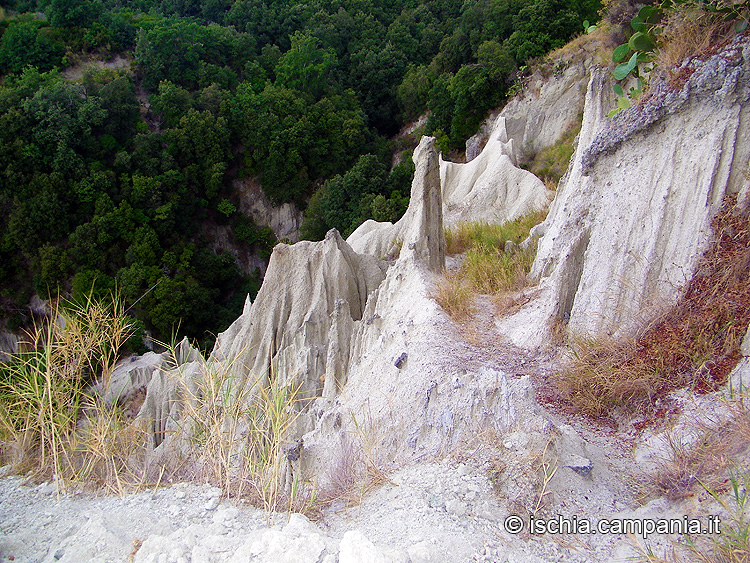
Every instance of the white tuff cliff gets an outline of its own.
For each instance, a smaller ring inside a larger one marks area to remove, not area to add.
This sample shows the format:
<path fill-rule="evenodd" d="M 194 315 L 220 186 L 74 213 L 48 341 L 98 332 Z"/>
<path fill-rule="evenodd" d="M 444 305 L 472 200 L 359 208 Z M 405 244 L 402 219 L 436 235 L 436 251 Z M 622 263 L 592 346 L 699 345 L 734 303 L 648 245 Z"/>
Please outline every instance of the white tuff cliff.
<path fill-rule="evenodd" d="M 307 402 L 289 440 L 303 439 L 292 472 L 325 485 L 374 466 L 400 470 L 399 485 L 415 481 L 415 474 L 425 473 L 425 492 L 414 493 L 421 514 L 445 516 L 477 527 L 497 550 L 484 560 L 548 561 L 608 561 L 634 555 L 616 536 L 589 536 L 588 552 L 579 555 L 543 538 L 528 542 L 501 529 L 507 514 L 536 511 L 547 500 L 582 518 L 681 518 L 682 507 L 656 502 L 637 507 L 624 474 L 633 462 L 614 441 L 597 436 L 587 442 L 570 426 L 539 406 L 527 365 L 544 381 L 551 322 L 564 323 L 573 333 L 622 334 L 648 320 L 655 309 L 676 299 L 710 238 L 710 221 L 726 195 L 739 193 L 741 205 L 750 201 L 750 190 L 743 176 L 750 156 L 750 42 L 739 40 L 707 60 L 685 63 L 692 75 L 679 91 L 658 84 L 642 104 L 609 120 L 604 114 L 612 105 L 605 73 L 594 68 L 588 83 L 583 124 L 572 163 L 554 198 L 547 220 L 533 230 L 540 243 L 532 274 L 539 286 L 525 290 L 531 300 L 512 316 L 498 318 L 476 336 L 480 344 L 468 343 L 430 295 L 444 263 L 443 221 L 456 217 L 488 220 L 513 217 L 546 201 L 544 186 L 513 166 L 514 149 L 543 119 L 511 123 L 519 102 L 498 118 L 494 136 L 479 156 L 466 165 L 440 164 L 433 139 L 424 138 L 415 154 L 416 170 L 409 211 L 396 225 L 367 222 L 345 242 L 334 230 L 321 242 L 277 246 L 256 302 L 247 302 L 243 315 L 219 338 L 209 362 L 229 366 L 233 384 L 268 381 L 271 376 L 290 386 L 300 385 Z M 128 376 L 135 386 L 150 379 L 141 418 L 151 423 L 152 446 L 157 448 L 180 418 L 180 392 L 204 375 L 191 350 L 185 347 L 172 362 L 183 366 L 179 380 L 165 366 L 151 373 L 135 370 Z M 401 530 L 400 545 L 409 545 L 407 558 L 386 557 L 361 533 L 348 529 L 338 548 L 323 545 L 313 529 L 304 541 L 273 534 L 273 545 L 312 557 L 356 561 L 355 549 L 368 549 L 372 560 L 455 561 L 459 541 L 438 536 L 430 547 Z M 444 471 L 431 462 L 462 448 L 471 458 L 489 442 L 495 459 L 476 457 L 493 467 L 496 497 L 482 489 L 463 492 L 461 481 L 438 490 L 430 479 Z M 194 540 L 178 529 L 172 536 L 153 539 L 138 556 L 145 561 Z M 270 541 L 242 542 L 217 535 L 198 544 L 233 542 L 238 552 L 276 559 Z M 378 494 L 383 505 L 400 510 L 406 486 L 384 485 Z M 375 529 L 389 527 L 388 542 L 398 534 L 399 517 L 380 509 Z M 747 381 L 747 358 L 733 376 L 733 381 Z M 462 541 L 474 541 L 474 529 L 466 529 Z M 332 511 L 326 518 L 346 520 Z M 747 336 L 742 354 L 750 353 Z M 389 267 L 379 256 L 392 258 Z"/>
<path fill-rule="evenodd" d="M 561 183 L 545 223 L 536 231 L 543 233 L 530 276 L 540 281 L 538 297 L 514 317 L 500 321 L 500 327 L 518 346 L 535 347 L 548 340 L 550 323 L 559 318 L 573 333 L 623 335 L 639 328 L 678 296 L 680 289 L 689 281 L 711 234 L 710 223 L 727 194 L 735 194 L 748 187 L 742 176 L 750 155 L 750 43 L 737 41 L 706 61 L 695 60 L 685 64 L 693 73 L 678 92 L 664 83 L 654 86 L 649 98 L 609 120 L 604 114 L 611 106 L 608 81 L 602 71 L 593 71 L 586 99 L 583 125 L 572 164 Z"/>
<path fill-rule="evenodd" d="M 505 117 L 502 113 L 497 119 L 487 143 L 481 153 L 468 163 L 462 164 L 440 160 L 440 181 L 442 192 L 445 223 L 450 228 L 463 221 L 479 221 L 502 224 L 546 207 L 552 198 L 552 192 L 546 188 L 543 182 L 532 173 L 517 167 L 518 158 L 515 140 L 508 136 Z"/>

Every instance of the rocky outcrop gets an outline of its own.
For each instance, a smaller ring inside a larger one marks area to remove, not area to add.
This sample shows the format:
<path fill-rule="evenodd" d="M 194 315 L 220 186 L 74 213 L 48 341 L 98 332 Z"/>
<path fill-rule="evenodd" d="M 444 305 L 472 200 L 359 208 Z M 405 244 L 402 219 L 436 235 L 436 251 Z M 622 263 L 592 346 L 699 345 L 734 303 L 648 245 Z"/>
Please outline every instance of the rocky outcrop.
<path fill-rule="evenodd" d="M 548 430 L 541 412 L 534 405 L 533 390 L 529 378 L 519 378 L 500 366 L 474 356 L 447 338 L 454 328 L 450 320 L 431 297 L 434 278 L 424 264 L 404 255 L 389 268 L 386 278 L 369 299 L 361 321 L 354 326 L 346 384 L 334 400 L 318 401 L 311 409 L 317 421 L 315 429 L 304 436 L 303 475 L 308 478 L 317 477 L 326 485 L 330 470 L 352 456 L 346 453 L 352 448 L 366 452 L 368 460 L 399 465 L 422 459 L 430 459 L 483 431 L 502 435 L 520 423 L 520 415 L 536 431 L 530 442 L 543 441 L 542 435 Z"/>
<path fill-rule="evenodd" d="M 474 357 L 445 338 L 453 329 L 453 324 L 431 296 L 436 272 L 441 271 L 444 258 L 443 242 L 434 245 L 435 237 L 442 234 L 442 208 L 440 201 L 437 154 L 432 138 L 424 138 L 415 154 L 416 171 L 409 210 L 396 225 L 368 222 L 349 237 L 352 247 L 363 252 L 384 253 L 397 236 L 403 236 L 403 246 L 382 283 L 369 297 L 360 321 L 353 324 L 348 358 L 346 383 L 337 394 L 327 393 L 310 408 L 316 428 L 303 436 L 305 447 L 300 470 L 305 478 L 318 478 L 326 485 L 331 470 L 359 458 L 350 451 L 365 452 L 368 460 L 399 464 L 421 459 L 430 459 L 483 431 L 502 435 L 518 425 L 520 412 L 535 431 L 526 438 L 529 444 L 543 444 L 551 427 L 534 404 L 530 378 L 518 378 L 498 365 Z M 476 160 L 490 166 L 492 151 L 490 147 Z M 361 461 L 353 471 L 359 471 L 366 465 Z M 397 432 L 382 433 L 388 428 L 398 428 Z"/>
<path fill-rule="evenodd" d="M 15 354 L 18 350 L 18 337 L 13 333 L 4 330 L 0 330 L 0 362 L 8 361 L 10 355 Z"/>
<path fill-rule="evenodd" d="M 368 296 L 384 278 L 385 264 L 374 257 L 355 253 L 336 231 L 332 229 L 322 242 L 300 242 L 294 245 L 279 244 L 275 247 L 263 285 L 254 303 L 247 305 L 242 316 L 218 339 L 212 354 L 213 360 L 230 363 L 236 386 L 247 380 L 266 381 L 272 369 L 274 378 L 286 385 L 300 386 L 300 396 L 315 397 L 321 394 L 326 377 L 329 347 L 335 364 L 334 349 L 348 350 L 350 332 L 344 329 L 346 322 L 339 317 L 348 316 L 353 322 L 361 319 Z"/>
<path fill-rule="evenodd" d="M 518 344 L 530 346 L 545 342 L 549 320 L 557 319 L 575 333 L 623 335 L 638 328 L 657 311 L 673 302 L 682 286 L 689 280 L 711 235 L 710 223 L 726 195 L 739 192 L 746 183 L 742 177 L 750 152 L 750 42 L 738 40 L 706 61 L 694 60 L 685 66 L 692 74 L 680 91 L 673 91 L 667 84 L 653 85 L 653 94 L 640 104 L 609 119 L 603 114 L 613 105 L 607 96 L 611 89 L 603 72 L 593 72 L 588 91 L 583 126 L 572 165 L 561 184 L 545 224 L 531 275 L 540 281 L 540 297 L 512 318 L 503 321 L 503 330 Z"/>
<path fill-rule="evenodd" d="M 411 189 L 410 204 L 404 216 L 396 223 L 379 223 L 369 219 L 350 235 L 347 241 L 356 252 L 378 256 L 390 257 L 411 255 L 417 260 L 425 262 L 431 271 L 440 272 L 444 266 L 445 250 L 439 157 L 434 137 L 423 137 L 412 156 L 416 167 Z"/>
<path fill-rule="evenodd" d="M 538 72 L 524 81 L 522 94 L 513 98 L 503 109 L 500 115 L 505 118 L 508 138 L 514 140 L 518 157 L 524 159 L 534 155 L 541 150 L 556 143 L 569 128 L 580 122 L 591 63 L 591 56 L 578 54 L 573 58 L 562 58 L 549 64 L 551 76 L 543 76 Z"/>
<path fill-rule="evenodd" d="M 534 174 L 517 167 L 518 158 L 516 143 L 507 133 L 507 119 L 501 114 L 496 121 L 492 133 L 483 150 L 476 158 L 464 164 L 440 160 L 440 175 L 442 190 L 445 225 L 452 226 L 463 221 L 483 221 L 491 223 L 503 223 L 544 208 L 548 205 L 553 195 Z"/>
<path fill-rule="evenodd" d="M 119 362 L 112 371 L 109 380 L 98 381 L 95 390 L 108 406 L 128 401 L 135 393 L 141 391 L 145 392 L 155 371 L 168 365 L 168 354 L 157 354 L 153 352 L 149 352 L 142 356 L 133 355 Z"/>
<path fill-rule="evenodd" d="M 299 230 L 303 217 L 302 212 L 292 203 L 285 203 L 279 206 L 273 205 L 267 198 L 259 184 L 250 180 L 237 179 L 233 183 L 233 189 L 240 195 L 239 208 L 240 212 L 250 217 L 256 225 L 263 227 L 270 227 L 279 240 L 287 239 L 293 242 L 299 241 Z"/>
<path fill-rule="evenodd" d="M 493 133 L 499 112 L 492 112 L 482 123 L 477 132 L 466 140 L 465 147 L 465 158 L 466 162 L 469 162 L 478 156 L 481 152 Z"/>
<path fill-rule="evenodd" d="M 256 252 L 251 244 L 250 248 L 244 243 L 238 242 L 231 227 L 227 225 L 205 225 L 203 232 L 211 249 L 215 254 L 220 255 L 226 252 L 230 253 L 234 258 L 241 272 L 246 275 L 253 275 L 259 271 L 262 277 L 265 273 L 267 267 L 268 259 L 255 253 Z"/>

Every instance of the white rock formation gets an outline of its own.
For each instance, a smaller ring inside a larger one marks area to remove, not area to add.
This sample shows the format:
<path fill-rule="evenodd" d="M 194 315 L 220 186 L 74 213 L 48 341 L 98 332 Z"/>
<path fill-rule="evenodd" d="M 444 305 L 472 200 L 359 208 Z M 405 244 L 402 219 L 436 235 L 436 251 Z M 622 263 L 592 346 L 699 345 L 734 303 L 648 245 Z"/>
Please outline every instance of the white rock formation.
<path fill-rule="evenodd" d="M 251 180 L 234 180 L 233 189 L 240 194 L 240 201 L 239 210 L 244 214 L 251 217 L 255 224 L 261 226 L 267 226 L 271 228 L 279 240 L 286 238 L 294 242 L 299 241 L 299 229 L 304 215 L 293 203 L 285 203 L 279 206 L 273 205 L 268 199 L 259 185 Z"/>
<path fill-rule="evenodd" d="M 154 372 L 168 363 L 168 355 L 149 352 L 142 356 L 133 355 L 120 361 L 112 371 L 109 381 L 99 381 L 94 389 L 107 405 L 111 405 L 124 402 L 139 390 L 146 390 Z"/>
<path fill-rule="evenodd" d="M 505 118 L 508 138 L 513 139 L 517 155 L 523 158 L 534 155 L 541 150 L 556 143 L 569 128 L 580 121 L 591 62 L 591 56 L 580 57 L 577 53 L 575 60 L 561 59 L 553 63 L 552 76 L 544 77 L 537 73 L 526 81 L 523 88 L 523 94 L 514 98 L 503 108 L 501 115 Z"/>
<path fill-rule="evenodd" d="M 505 116 L 499 115 L 489 139 L 481 153 L 468 163 L 462 164 L 439 160 L 445 225 L 451 227 L 462 221 L 483 221 L 491 223 L 503 223 L 544 208 L 548 205 L 553 195 L 535 175 L 516 166 L 518 159 L 515 141 L 507 135 Z"/>
<path fill-rule="evenodd" d="M 454 325 L 431 297 L 435 273 L 433 253 L 443 260 L 442 246 L 424 244 L 427 255 L 410 249 L 410 239 L 406 238 L 403 249 L 381 284 L 369 297 L 361 320 L 353 325 L 346 383 L 337 395 L 327 395 L 310 409 L 318 421 L 315 429 L 303 437 L 305 446 L 301 469 L 305 477 L 318 477 L 325 482 L 329 472 L 362 455 L 379 463 L 405 463 L 419 459 L 430 459 L 483 431 L 501 435 L 521 425 L 520 415 L 533 430 L 529 445 L 543 443 L 551 429 L 535 405 L 530 378 L 517 378 L 485 359 L 474 357 L 466 347 L 458 347 L 445 336 L 455 330 Z M 415 175 L 412 199 L 406 217 L 417 223 L 441 220 L 440 206 L 431 205 L 432 215 L 421 212 L 428 207 L 414 194 L 425 194 L 425 176 L 437 181 L 434 170 L 431 175 Z M 425 170 L 424 163 L 434 161 L 433 140 L 428 138 L 420 144 L 417 170 Z M 360 238 L 373 245 L 378 233 L 386 235 L 399 224 L 375 227 L 373 236 Z M 422 229 L 400 226 L 406 232 L 420 233 Z M 366 465 L 355 461 L 358 471 Z"/>
<path fill-rule="evenodd" d="M 170 352 L 158 355 L 149 353 L 138 361 L 120 364 L 114 371 L 109 385 L 100 386 L 98 390 L 107 401 L 115 401 L 122 404 L 145 390 L 145 396 L 137 414 L 137 419 L 141 427 L 146 433 L 149 448 L 154 449 L 161 445 L 165 438 L 176 433 L 180 426 L 180 418 L 185 401 L 196 394 L 197 382 L 205 376 L 204 365 L 199 351 L 190 344 L 186 337 Z"/>
<path fill-rule="evenodd" d="M 435 272 L 441 271 L 444 266 L 445 241 L 443 231 L 439 158 L 434 137 L 423 137 L 413 155 L 415 171 L 411 189 L 410 204 L 403 217 L 395 225 L 389 222 L 379 223 L 372 220 L 366 221 L 351 234 L 347 241 L 356 252 L 377 256 L 394 257 L 401 251 L 401 256 L 411 252 L 417 260 L 426 260 L 428 268 Z"/>
<path fill-rule="evenodd" d="M 254 303 L 247 303 L 243 315 L 218 339 L 212 355 L 213 360 L 230 363 L 236 386 L 267 380 L 270 368 L 274 370 L 273 377 L 287 385 L 300 387 L 301 396 L 314 397 L 321 395 L 326 375 L 329 356 L 336 362 L 335 350 L 348 350 L 350 330 L 340 330 L 345 323 L 340 315 L 357 322 L 362 316 L 368 296 L 380 283 L 384 276 L 385 264 L 374 257 L 355 253 L 336 231 L 332 229 L 322 242 L 303 241 L 291 246 L 282 244 L 276 246 L 270 260 L 267 275 Z"/>
<path fill-rule="evenodd" d="M 727 194 L 738 193 L 743 186 L 741 171 L 747 167 L 750 149 L 750 44 L 737 41 L 706 61 L 691 61 L 692 75 L 680 92 L 671 91 L 666 84 L 653 86 L 651 98 L 609 120 L 603 115 L 612 105 L 607 96 L 610 88 L 602 71 L 593 72 L 587 95 L 583 126 L 571 168 L 562 181 L 544 226 L 531 276 L 541 280 L 538 297 L 516 315 L 500 322 L 501 330 L 518 345 L 532 347 L 547 340 L 549 322 L 557 317 L 575 333 L 624 335 L 632 331 L 677 297 L 680 288 L 689 280 L 711 235 L 710 222 Z"/>

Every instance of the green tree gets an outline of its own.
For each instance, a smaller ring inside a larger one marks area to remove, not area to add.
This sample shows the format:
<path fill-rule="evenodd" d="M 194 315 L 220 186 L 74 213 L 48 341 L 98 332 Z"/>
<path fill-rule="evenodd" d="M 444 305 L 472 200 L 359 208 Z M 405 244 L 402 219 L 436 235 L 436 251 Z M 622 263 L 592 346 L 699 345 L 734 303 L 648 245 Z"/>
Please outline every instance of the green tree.
<path fill-rule="evenodd" d="M 59 27 L 71 28 L 74 27 L 89 27 L 102 13 L 104 8 L 100 0 L 51 0 L 48 6 L 47 15 L 52 26 Z"/>
<path fill-rule="evenodd" d="M 430 91 L 434 78 L 429 72 L 426 66 L 422 65 L 418 66 L 410 66 L 397 90 L 398 100 L 401 111 L 402 119 L 406 121 L 415 119 L 427 109 Z"/>
<path fill-rule="evenodd" d="M 138 32 L 135 53 L 135 58 L 143 73 L 143 86 L 150 91 L 155 91 L 162 80 L 167 80 L 184 88 L 193 89 L 198 86 L 202 63 L 223 67 L 232 61 L 233 49 L 237 34 L 232 30 L 218 26 L 202 26 L 193 21 L 175 20 L 163 20 L 148 28 L 141 28 Z"/>
<path fill-rule="evenodd" d="M 326 93 L 334 89 L 333 74 L 337 62 L 335 53 L 330 49 L 321 48 L 319 40 L 309 34 L 299 31 L 290 37 L 291 46 L 289 50 L 282 55 L 275 67 L 276 82 L 278 86 L 297 90 L 308 94 L 315 100 L 319 99 Z"/>
<path fill-rule="evenodd" d="M 191 108 L 179 121 L 179 125 L 170 131 L 168 136 L 176 152 L 175 157 L 183 172 L 187 181 L 197 189 L 201 197 L 208 199 L 216 197 L 223 185 L 224 174 L 227 168 L 227 162 L 230 156 L 229 147 L 229 131 L 226 119 L 214 115 L 208 111 L 199 112 Z"/>
<path fill-rule="evenodd" d="M 71 269 L 71 265 L 66 252 L 64 248 L 47 243 L 39 249 L 38 256 L 38 265 L 35 269 L 37 272 L 34 278 L 34 284 L 37 293 L 42 296 L 56 296 L 59 289 L 61 289 L 67 281 Z"/>
<path fill-rule="evenodd" d="M 22 18 L 12 20 L 0 39 L 0 73 L 19 73 L 29 65 L 36 67 L 43 72 L 61 65 L 61 61 L 64 54 L 64 49 L 62 45 L 47 38 L 39 22 Z"/>
<path fill-rule="evenodd" d="M 156 112 L 161 115 L 164 123 L 168 127 L 174 127 L 178 125 L 181 118 L 192 108 L 193 102 L 190 93 L 183 88 L 167 80 L 162 80 L 159 85 L 157 94 L 152 95 L 152 106 Z"/>

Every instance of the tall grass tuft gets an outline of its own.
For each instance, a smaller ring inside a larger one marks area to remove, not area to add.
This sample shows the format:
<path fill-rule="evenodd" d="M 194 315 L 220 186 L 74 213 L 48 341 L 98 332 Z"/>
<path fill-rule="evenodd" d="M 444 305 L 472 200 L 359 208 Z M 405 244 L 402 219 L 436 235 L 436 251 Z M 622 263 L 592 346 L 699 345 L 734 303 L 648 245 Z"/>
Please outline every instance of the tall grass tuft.
<path fill-rule="evenodd" d="M 275 368 L 266 376 L 254 378 L 236 377 L 232 362 L 201 361 L 201 377 L 188 389 L 183 405 L 183 437 L 189 442 L 191 455 L 196 463 L 198 480 L 215 483 L 231 496 L 248 498 L 255 504 L 264 508 L 268 514 L 283 509 L 303 509 L 313 501 L 314 489 L 300 481 L 300 475 L 293 465 L 295 456 L 287 451 L 295 424 L 300 414 L 299 384 L 285 384 L 278 379 Z"/>
<path fill-rule="evenodd" d="M 108 306 L 89 298 L 80 303 L 55 303 L 50 316 L 30 334 L 29 351 L 14 355 L 8 363 L 0 368 L 0 433 L 5 461 L 12 463 L 17 470 L 30 471 L 41 477 L 55 477 L 59 487 L 70 481 L 79 482 L 102 480 L 109 483 L 116 482 L 125 470 L 133 454 L 133 434 L 137 432 L 115 407 L 106 407 L 86 391 L 93 379 L 101 375 L 107 383 L 120 348 L 131 334 L 131 327 L 117 298 Z"/>
<path fill-rule="evenodd" d="M 534 259 L 535 248 L 532 244 L 528 249 L 505 252 L 497 248 L 480 245 L 473 248 L 466 253 L 460 274 L 477 293 L 493 295 L 522 288 L 526 283 L 526 276 Z"/>
<path fill-rule="evenodd" d="M 484 223 L 461 223 L 454 229 L 445 231 L 447 254 L 465 253 L 461 267 L 456 272 L 446 272 L 437 282 L 432 296 L 444 310 L 457 322 L 463 322 L 471 317 L 474 297 L 479 294 L 492 295 L 498 310 L 506 309 L 515 302 L 508 294 L 521 289 L 527 285 L 527 277 L 536 253 L 536 246 L 533 242 L 525 249 L 517 246 L 509 251 L 505 251 L 507 240 L 517 245 L 527 238 L 531 228 L 544 220 L 547 211 L 538 211 L 501 225 Z"/>
<path fill-rule="evenodd" d="M 511 241 L 518 244 L 527 237 L 531 228 L 543 221 L 546 216 L 546 210 L 534 212 L 514 220 L 501 224 L 491 224 L 484 222 L 466 222 L 460 223 L 453 229 L 445 229 L 446 245 L 446 254 L 453 255 L 463 253 L 472 248 L 483 247 L 503 249 L 506 241 Z"/>
<path fill-rule="evenodd" d="M 433 296 L 436 301 L 450 317 L 459 322 L 463 321 L 470 316 L 471 310 L 472 292 L 467 284 L 457 272 L 445 272 L 441 278 L 437 281 Z"/>

